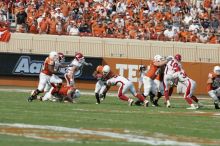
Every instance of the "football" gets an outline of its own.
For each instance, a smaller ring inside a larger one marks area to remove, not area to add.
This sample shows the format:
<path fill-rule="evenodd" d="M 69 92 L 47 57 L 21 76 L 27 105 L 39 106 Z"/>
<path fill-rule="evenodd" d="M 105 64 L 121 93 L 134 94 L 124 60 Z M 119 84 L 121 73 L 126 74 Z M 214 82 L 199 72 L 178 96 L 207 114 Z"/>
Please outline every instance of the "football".
<path fill-rule="evenodd" d="M 104 76 L 101 74 L 97 74 L 96 77 L 98 80 L 102 78 Z"/>

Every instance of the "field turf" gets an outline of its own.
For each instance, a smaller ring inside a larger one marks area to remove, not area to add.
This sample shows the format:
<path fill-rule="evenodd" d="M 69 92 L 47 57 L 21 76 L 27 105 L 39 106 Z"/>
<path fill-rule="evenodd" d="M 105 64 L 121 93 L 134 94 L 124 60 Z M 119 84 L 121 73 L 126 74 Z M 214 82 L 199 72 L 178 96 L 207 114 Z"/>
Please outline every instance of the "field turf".
<path fill-rule="evenodd" d="M 91 95 L 82 95 L 77 104 L 59 103 L 35 101 L 29 103 L 25 100 L 29 93 L 17 92 L 12 90 L 10 91 L 0 91 L 0 146 L 74 146 L 82 145 L 95 146 L 126 146 L 149 145 L 160 145 L 203 146 L 220 146 L 220 110 L 215 110 L 210 99 L 200 99 L 204 106 L 203 108 L 195 110 L 190 110 L 186 109 L 188 106 L 184 99 L 178 95 L 174 98 L 171 101 L 172 108 L 166 108 L 163 103 L 163 99 L 159 100 L 160 107 L 153 107 L 151 106 L 147 108 L 135 106 L 129 107 L 127 103 L 119 100 L 117 97 L 109 96 L 99 105 L 95 105 L 95 97 Z"/>

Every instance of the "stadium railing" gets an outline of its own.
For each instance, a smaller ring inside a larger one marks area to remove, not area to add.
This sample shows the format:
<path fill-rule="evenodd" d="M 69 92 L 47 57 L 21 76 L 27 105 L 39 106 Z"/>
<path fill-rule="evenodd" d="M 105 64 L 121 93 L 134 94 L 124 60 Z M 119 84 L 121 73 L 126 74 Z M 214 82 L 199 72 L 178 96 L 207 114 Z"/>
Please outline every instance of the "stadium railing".
<path fill-rule="evenodd" d="M 154 55 L 159 54 L 164 56 L 173 55 L 179 52 L 183 57 L 183 62 L 199 62 L 216 63 L 220 63 L 220 44 L 211 44 L 191 43 L 175 42 L 153 41 L 148 40 L 148 41 L 135 40 L 125 39 L 103 38 L 88 37 L 70 36 L 46 35 L 25 34 L 21 33 L 12 33 L 10 41 L 7 43 L 0 43 L 0 52 L 26 53 L 37 54 L 48 54 L 51 50 L 62 52 L 67 55 L 73 55 L 77 52 L 82 52 L 86 56 L 101 57 L 122 58 L 145 59 L 152 59 Z"/>

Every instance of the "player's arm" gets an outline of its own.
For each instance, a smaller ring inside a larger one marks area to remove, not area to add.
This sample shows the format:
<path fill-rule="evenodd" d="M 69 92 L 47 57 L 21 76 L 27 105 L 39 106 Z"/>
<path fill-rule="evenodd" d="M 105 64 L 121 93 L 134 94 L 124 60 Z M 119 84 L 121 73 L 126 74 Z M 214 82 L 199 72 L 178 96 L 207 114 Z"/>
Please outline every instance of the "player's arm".
<path fill-rule="evenodd" d="M 75 66 L 72 66 L 72 67 L 68 69 L 68 71 L 67 75 L 70 80 L 70 84 L 69 82 L 70 86 L 73 86 L 75 82 L 74 80 L 75 76 L 75 72 L 77 71 L 77 66 L 73 65 Z"/>
<path fill-rule="evenodd" d="M 87 66 L 93 66 L 92 63 L 89 62 L 88 64 L 85 60 L 83 63 L 83 64 Z"/>
<path fill-rule="evenodd" d="M 48 70 L 53 74 L 57 73 L 56 72 L 54 69 L 54 65 L 52 65 L 48 64 Z"/>
<path fill-rule="evenodd" d="M 167 60 L 161 60 L 163 61 L 156 62 L 156 61 L 152 63 L 156 66 L 162 66 L 166 64 L 167 64 Z"/>
<path fill-rule="evenodd" d="M 98 74 L 97 71 L 94 71 L 92 75 L 95 79 L 97 74 Z"/>

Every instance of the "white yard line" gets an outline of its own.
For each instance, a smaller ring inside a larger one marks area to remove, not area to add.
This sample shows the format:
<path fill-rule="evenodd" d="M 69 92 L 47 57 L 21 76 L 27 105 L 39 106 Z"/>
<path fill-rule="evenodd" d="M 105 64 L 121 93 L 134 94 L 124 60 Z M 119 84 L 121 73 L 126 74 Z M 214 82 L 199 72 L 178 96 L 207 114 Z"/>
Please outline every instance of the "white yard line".
<path fill-rule="evenodd" d="M 61 132 L 65 132 L 73 134 L 84 134 L 88 135 L 105 136 L 111 138 L 120 139 L 125 140 L 129 142 L 133 142 L 147 144 L 158 146 L 159 145 L 178 146 L 199 146 L 199 144 L 188 142 L 181 142 L 172 140 L 156 138 L 152 137 L 140 136 L 136 135 L 119 133 L 103 131 L 88 130 L 76 128 L 72 128 L 56 126 L 40 125 L 23 124 L 19 123 L 9 124 L 11 123 L 0 123 L 0 126 L 8 127 L 21 128 L 32 128 L 46 130 Z M 27 135 L 23 135 L 26 137 L 36 138 L 38 139 L 42 137 Z M 42 138 L 43 140 L 47 140 L 47 138 Z"/>

